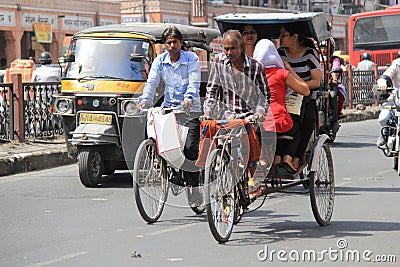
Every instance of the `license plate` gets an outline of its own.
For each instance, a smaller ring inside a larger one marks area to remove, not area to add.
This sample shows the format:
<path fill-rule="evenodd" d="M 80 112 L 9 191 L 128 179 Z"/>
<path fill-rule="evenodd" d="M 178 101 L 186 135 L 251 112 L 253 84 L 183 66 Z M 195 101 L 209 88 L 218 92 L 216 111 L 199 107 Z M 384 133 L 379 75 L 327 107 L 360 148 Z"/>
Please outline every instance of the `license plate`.
<path fill-rule="evenodd" d="M 112 122 L 112 115 L 98 114 L 82 113 L 80 114 L 80 118 L 79 120 L 81 124 L 90 124 L 88 123 L 95 124 L 101 124 L 110 125 Z"/>
<path fill-rule="evenodd" d="M 395 116 L 399 117 L 400 115 L 400 111 L 395 111 Z"/>

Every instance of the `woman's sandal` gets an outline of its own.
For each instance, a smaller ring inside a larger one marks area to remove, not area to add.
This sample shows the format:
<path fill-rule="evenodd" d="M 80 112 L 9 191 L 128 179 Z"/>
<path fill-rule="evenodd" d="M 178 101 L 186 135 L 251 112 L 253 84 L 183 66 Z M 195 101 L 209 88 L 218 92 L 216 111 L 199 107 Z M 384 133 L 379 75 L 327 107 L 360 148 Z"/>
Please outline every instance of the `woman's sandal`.
<path fill-rule="evenodd" d="M 248 193 L 254 195 L 256 195 L 260 193 L 261 190 L 262 192 L 262 185 L 258 180 L 254 179 L 248 181 Z"/>

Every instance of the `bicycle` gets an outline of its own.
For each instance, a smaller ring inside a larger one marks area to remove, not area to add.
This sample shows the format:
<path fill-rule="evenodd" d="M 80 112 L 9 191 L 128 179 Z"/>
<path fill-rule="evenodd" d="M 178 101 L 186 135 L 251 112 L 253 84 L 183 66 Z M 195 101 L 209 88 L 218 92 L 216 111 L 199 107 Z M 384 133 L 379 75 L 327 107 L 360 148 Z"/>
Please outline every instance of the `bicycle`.
<path fill-rule="evenodd" d="M 211 150 L 207 158 L 205 173 L 205 185 L 206 209 L 209 227 L 214 238 L 220 243 L 228 242 L 233 229 L 233 225 L 239 222 L 251 203 L 255 202 L 257 198 L 264 196 L 264 200 L 256 209 L 262 206 L 267 196 L 273 193 L 303 184 L 309 188 L 311 206 L 314 217 L 318 224 L 322 226 L 329 224 L 333 212 L 334 196 L 334 179 L 332 155 L 329 146 L 325 143 L 329 137 L 324 134 L 316 138 L 307 157 L 307 162 L 292 177 L 278 176 L 268 169 L 264 169 L 265 176 L 261 192 L 255 196 L 250 196 L 248 189 L 248 176 L 247 159 L 243 155 L 243 151 L 247 151 L 247 145 L 243 142 L 244 129 L 243 125 L 250 124 L 254 125 L 257 123 L 246 120 L 240 120 L 237 127 L 225 128 L 220 124 L 216 123 L 218 129 L 212 140 L 216 144 L 216 148 Z"/>
<path fill-rule="evenodd" d="M 147 138 L 140 144 L 136 153 L 133 171 L 133 186 L 135 198 L 138 210 L 142 218 L 149 223 L 155 223 L 160 217 L 164 208 L 168 195 L 169 187 L 174 197 L 186 190 L 188 200 L 191 200 L 192 191 L 192 187 L 187 184 L 182 170 L 175 166 L 158 152 L 156 134 L 153 123 L 157 122 L 151 118 L 153 114 L 162 114 L 183 108 L 181 106 L 169 108 L 159 108 L 141 109 L 141 111 L 147 112 Z M 197 206 L 190 206 L 193 211 L 197 214 L 202 214 L 205 209 L 204 203 Z M 202 194 L 201 189 L 204 182 L 204 172 L 201 170 L 199 184 L 198 188 Z"/>

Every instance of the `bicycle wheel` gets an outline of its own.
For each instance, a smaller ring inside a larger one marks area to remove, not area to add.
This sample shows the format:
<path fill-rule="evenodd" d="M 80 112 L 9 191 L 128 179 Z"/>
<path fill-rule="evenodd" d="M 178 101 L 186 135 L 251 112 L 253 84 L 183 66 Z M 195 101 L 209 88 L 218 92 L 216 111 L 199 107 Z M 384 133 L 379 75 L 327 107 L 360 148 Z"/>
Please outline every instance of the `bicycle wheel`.
<path fill-rule="evenodd" d="M 158 155 L 155 141 L 151 139 L 147 139 L 142 142 L 139 147 L 136 154 L 133 172 L 133 185 L 136 204 L 140 214 L 145 221 L 149 223 L 153 223 L 157 221 L 161 215 L 168 193 L 168 184 L 166 162 Z"/>
<path fill-rule="evenodd" d="M 333 212 L 334 200 L 334 178 L 333 161 L 331 152 L 330 147 L 326 144 L 324 144 L 321 149 L 321 153 L 317 153 L 318 159 L 317 170 L 310 172 L 309 177 L 310 181 L 310 196 L 312 211 L 315 218 L 318 224 L 322 226 L 329 224 Z"/>
<path fill-rule="evenodd" d="M 232 232 L 235 211 L 234 186 L 235 184 L 229 170 L 229 158 L 226 152 L 220 149 L 216 149 L 210 153 L 207 159 L 205 171 L 205 181 L 206 211 L 208 219 L 208 223 L 213 237 L 220 243 L 224 243 L 228 241 Z"/>

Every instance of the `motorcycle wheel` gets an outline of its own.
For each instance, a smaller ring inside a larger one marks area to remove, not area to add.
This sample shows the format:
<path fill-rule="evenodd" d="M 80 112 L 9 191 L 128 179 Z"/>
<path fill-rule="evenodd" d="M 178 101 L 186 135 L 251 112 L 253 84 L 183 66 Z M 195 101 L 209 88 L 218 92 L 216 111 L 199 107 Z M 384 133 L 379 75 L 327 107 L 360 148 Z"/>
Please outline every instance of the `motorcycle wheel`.
<path fill-rule="evenodd" d="M 102 174 L 102 166 L 103 164 L 100 152 L 93 147 L 86 147 L 84 146 L 79 148 L 78 160 L 79 168 L 79 174 L 81 182 L 85 187 L 96 187 L 99 185 Z"/>
<path fill-rule="evenodd" d="M 398 170 L 398 166 L 399 158 L 400 157 L 396 156 L 392 158 L 394 159 L 393 162 L 393 168 L 394 170 Z"/>

